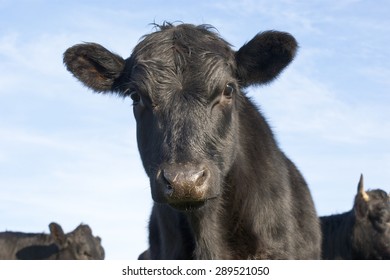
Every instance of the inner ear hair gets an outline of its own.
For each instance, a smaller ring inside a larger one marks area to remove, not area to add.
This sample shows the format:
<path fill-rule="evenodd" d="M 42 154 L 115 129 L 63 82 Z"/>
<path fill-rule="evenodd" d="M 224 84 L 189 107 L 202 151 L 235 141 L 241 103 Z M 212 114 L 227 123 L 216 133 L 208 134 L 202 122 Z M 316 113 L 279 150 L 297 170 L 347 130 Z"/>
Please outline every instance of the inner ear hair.
<path fill-rule="evenodd" d="M 63 61 L 69 71 L 86 86 L 97 92 L 106 92 L 113 91 L 113 86 L 122 73 L 125 65 L 125 60 L 117 54 L 111 52 L 97 43 L 85 43 L 76 45 L 66 50 L 64 54 Z"/>

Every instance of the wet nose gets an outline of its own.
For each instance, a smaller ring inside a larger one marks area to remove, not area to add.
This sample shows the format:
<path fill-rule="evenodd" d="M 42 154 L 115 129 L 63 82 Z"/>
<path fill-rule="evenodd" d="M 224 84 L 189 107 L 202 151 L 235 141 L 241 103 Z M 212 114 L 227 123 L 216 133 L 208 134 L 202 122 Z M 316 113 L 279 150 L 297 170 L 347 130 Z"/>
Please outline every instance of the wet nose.
<path fill-rule="evenodd" d="M 199 201 L 205 199 L 206 194 L 207 190 L 207 182 L 211 173 L 204 166 L 188 165 L 172 165 L 162 170 L 162 174 L 166 184 L 164 193 L 167 199 L 172 202 L 191 201 Z"/>

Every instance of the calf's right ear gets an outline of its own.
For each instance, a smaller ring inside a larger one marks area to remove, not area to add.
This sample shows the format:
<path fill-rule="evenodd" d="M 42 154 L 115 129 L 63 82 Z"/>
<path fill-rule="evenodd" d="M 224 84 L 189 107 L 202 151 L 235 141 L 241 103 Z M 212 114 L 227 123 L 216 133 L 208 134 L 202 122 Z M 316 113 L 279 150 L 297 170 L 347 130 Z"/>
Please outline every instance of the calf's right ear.
<path fill-rule="evenodd" d="M 69 71 L 79 80 L 85 85 L 95 91 L 104 93 L 117 91 L 118 89 L 116 86 L 118 80 L 122 73 L 125 66 L 125 60 L 118 55 L 111 52 L 100 45 L 95 43 L 85 43 L 73 46 L 66 50 L 64 54 L 63 61 L 68 71 Z"/>

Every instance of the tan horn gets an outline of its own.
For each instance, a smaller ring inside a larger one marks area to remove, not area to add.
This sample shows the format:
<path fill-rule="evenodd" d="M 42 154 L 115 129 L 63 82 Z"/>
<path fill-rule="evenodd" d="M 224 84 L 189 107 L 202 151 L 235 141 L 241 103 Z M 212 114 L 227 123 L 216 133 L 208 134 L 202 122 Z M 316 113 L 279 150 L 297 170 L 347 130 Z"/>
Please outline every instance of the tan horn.
<path fill-rule="evenodd" d="M 363 200 L 367 202 L 370 199 L 368 194 L 366 193 L 364 189 L 364 185 L 363 174 L 361 174 L 360 179 L 358 185 L 358 193 L 362 196 Z"/>

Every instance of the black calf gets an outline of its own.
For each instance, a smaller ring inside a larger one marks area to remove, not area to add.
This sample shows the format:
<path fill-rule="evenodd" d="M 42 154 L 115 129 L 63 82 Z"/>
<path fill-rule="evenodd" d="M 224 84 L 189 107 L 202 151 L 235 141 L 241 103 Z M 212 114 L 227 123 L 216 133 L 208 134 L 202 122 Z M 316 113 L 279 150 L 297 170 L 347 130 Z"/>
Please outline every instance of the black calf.
<path fill-rule="evenodd" d="M 120 96 L 132 98 L 137 126 L 137 141 L 143 165 L 150 180 L 151 192 L 154 202 L 150 222 L 150 247 L 147 253 L 151 259 L 315 259 L 320 257 L 320 226 L 309 190 L 302 176 L 295 166 L 278 147 L 270 128 L 259 110 L 243 91 L 246 86 L 264 84 L 272 81 L 294 58 L 297 46 L 295 39 L 288 33 L 269 31 L 257 34 L 253 39 L 236 51 L 208 26 L 181 25 L 163 24 L 156 32 L 146 35 L 135 48 L 127 60 L 92 42 L 70 47 L 64 54 L 64 64 L 79 80 L 96 92 L 115 92 Z"/>

